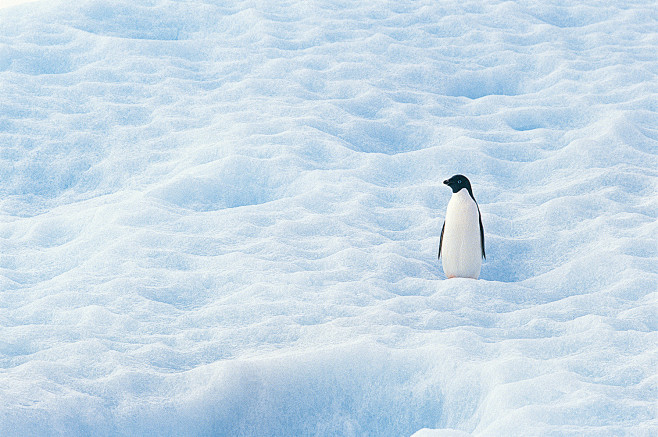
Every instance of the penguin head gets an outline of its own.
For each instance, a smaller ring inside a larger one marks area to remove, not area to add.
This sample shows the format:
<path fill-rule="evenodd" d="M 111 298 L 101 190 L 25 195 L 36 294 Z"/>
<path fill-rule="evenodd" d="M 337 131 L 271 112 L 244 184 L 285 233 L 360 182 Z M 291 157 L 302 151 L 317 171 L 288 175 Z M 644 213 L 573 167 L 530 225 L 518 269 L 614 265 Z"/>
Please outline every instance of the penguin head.
<path fill-rule="evenodd" d="M 471 185 L 469 180 L 465 176 L 457 174 L 446 180 L 442 182 L 447 185 L 452 189 L 453 193 L 456 193 L 465 188 L 468 191 L 472 198 L 474 198 L 473 195 Z"/>

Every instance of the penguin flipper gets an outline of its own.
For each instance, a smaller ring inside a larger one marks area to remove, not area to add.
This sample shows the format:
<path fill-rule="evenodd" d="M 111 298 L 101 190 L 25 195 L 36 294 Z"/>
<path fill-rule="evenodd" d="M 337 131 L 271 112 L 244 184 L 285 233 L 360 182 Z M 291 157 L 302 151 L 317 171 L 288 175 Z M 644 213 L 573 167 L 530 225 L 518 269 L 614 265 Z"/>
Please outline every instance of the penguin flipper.
<path fill-rule="evenodd" d="M 445 220 L 443 225 L 440 237 L 440 242 L 438 254 L 438 259 L 440 259 L 441 253 L 442 244 L 444 232 L 445 226 Z M 482 226 L 480 223 L 481 233 L 482 231 Z"/>
<path fill-rule="evenodd" d="M 479 218 L 480 236 L 481 244 L 482 258 L 486 259 L 485 251 L 484 232 L 483 226 L 481 218 L 481 214 L 479 212 L 479 206 L 478 208 Z"/>

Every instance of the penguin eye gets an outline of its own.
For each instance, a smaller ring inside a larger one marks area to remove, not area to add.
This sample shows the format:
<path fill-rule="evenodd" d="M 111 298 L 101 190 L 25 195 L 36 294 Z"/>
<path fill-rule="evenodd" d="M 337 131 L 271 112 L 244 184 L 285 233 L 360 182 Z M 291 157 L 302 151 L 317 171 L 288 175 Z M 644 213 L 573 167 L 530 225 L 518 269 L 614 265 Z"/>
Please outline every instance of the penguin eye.
<path fill-rule="evenodd" d="M 462 180 L 458 180 L 458 184 L 461 184 L 462 182 Z"/>

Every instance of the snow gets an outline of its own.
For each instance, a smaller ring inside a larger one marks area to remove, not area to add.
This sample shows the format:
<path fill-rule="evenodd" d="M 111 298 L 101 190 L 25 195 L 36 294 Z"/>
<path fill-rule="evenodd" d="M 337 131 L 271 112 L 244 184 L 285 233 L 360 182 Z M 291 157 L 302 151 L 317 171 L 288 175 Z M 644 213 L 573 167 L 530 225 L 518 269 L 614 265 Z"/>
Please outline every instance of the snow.
<path fill-rule="evenodd" d="M 36 1 L 0 9 L 0 435 L 196 435 L 393 435 L 400 436 L 657 435 L 658 221 L 658 15 L 653 1 L 430 1 L 408 2 L 151 0 L 131 1 Z M 446 279 L 435 255 L 450 190 L 440 182 L 458 172 L 469 177 L 481 210 L 488 249 L 479 280 Z"/>
<path fill-rule="evenodd" d="M 0 0 L 0 8 L 6 8 L 15 6 L 36 1 L 38 0 Z"/>

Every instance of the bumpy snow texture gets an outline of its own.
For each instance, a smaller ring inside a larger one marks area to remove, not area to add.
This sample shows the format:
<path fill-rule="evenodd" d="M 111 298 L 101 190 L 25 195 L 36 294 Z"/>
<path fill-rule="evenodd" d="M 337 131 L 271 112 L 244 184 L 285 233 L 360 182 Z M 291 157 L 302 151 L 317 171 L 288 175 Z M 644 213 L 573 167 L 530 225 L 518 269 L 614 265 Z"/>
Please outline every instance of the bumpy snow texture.
<path fill-rule="evenodd" d="M 0 9 L 0 434 L 4 436 L 167 436 L 411 436 L 656 435 L 658 231 L 658 14 L 654 0 L 396 1 L 46 0 Z M 450 191 L 440 182 L 458 172 L 471 178 L 487 236 L 487 257 L 479 280 L 446 279 L 437 260 L 438 240 Z"/>

